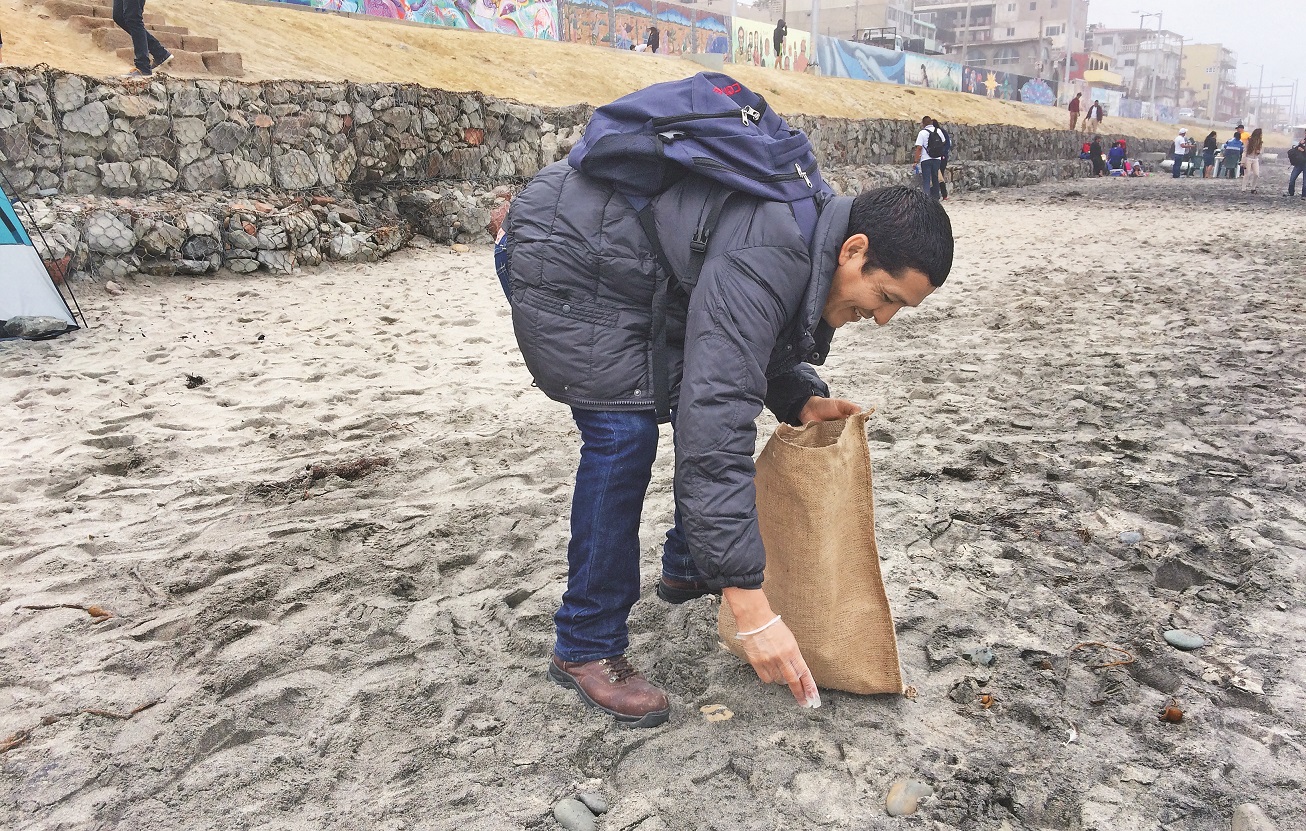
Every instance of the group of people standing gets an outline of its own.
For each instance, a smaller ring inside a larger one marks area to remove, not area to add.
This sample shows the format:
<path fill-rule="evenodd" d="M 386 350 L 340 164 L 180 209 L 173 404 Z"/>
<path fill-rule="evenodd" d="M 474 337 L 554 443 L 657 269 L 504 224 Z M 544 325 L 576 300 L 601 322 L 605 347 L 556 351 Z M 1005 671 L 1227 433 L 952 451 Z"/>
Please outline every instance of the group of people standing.
<path fill-rule="evenodd" d="M 1243 186 L 1255 193 L 1261 178 L 1261 162 L 1264 143 L 1262 128 L 1257 128 L 1248 135 L 1244 130 L 1243 125 L 1239 124 L 1230 138 L 1221 147 L 1216 131 L 1209 132 L 1201 145 L 1202 161 L 1201 166 L 1202 178 L 1244 178 Z M 1196 161 L 1198 143 L 1188 137 L 1186 128 L 1181 128 L 1174 140 L 1172 176 L 1178 179 L 1183 173 L 1186 163 L 1188 176 L 1193 176 L 1198 168 Z"/>

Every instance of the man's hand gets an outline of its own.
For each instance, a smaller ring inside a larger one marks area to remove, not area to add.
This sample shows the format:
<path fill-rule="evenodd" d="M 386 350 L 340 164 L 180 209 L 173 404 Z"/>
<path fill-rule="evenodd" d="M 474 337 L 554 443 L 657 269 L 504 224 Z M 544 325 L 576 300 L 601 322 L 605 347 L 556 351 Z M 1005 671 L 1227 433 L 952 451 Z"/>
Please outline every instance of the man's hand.
<path fill-rule="evenodd" d="M 863 407 L 849 400 L 825 398 L 817 396 L 811 396 L 800 412 L 799 417 L 803 424 L 822 421 L 832 421 L 844 419 L 863 411 Z"/>
<path fill-rule="evenodd" d="M 819 692 L 791 631 L 772 611 L 762 590 L 728 587 L 723 590 L 724 598 L 729 604 L 736 621 L 739 641 L 749 662 L 763 683 L 783 683 L 788 686 L 796 701 L 803 706 L 813 708 L 821 706 Z"/>

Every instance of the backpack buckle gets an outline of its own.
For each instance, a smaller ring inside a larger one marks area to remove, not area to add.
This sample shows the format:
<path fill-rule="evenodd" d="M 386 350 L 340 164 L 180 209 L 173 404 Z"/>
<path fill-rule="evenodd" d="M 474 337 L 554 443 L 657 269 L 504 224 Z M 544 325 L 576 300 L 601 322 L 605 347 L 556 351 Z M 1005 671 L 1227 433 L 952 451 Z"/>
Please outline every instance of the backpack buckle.
<path fill-rule="evenodd" d="M 691 251 L 698 254 L 702 254 L 706 253 L 707 245 L 710 234 L 709 230 L 705 227 L 700 227 L 695 232 L 691 239 L 690 246 Z"/>
<path fill-rule="evenodd" d="M 664 143 L 670 143 L 684 136 L 686 134 L 682 131 L 676 130 L 668 130 L 657 134 L 657 137 Z"/>
<path fill-rule="evenodd" d="M 762 116 L 761 112 L 749 106 L 743 106 L 741 110 L 742 123 L 747 126 L 750 122 L 755 123 L 759 122 Z"/>

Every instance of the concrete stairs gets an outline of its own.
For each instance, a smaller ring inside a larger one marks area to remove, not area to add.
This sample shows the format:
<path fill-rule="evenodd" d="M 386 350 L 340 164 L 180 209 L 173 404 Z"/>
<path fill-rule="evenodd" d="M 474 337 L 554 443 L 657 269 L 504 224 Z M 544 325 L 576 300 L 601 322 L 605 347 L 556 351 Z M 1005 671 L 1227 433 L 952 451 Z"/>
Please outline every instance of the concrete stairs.
<path fill-rule="evenodd" d="M 162 15 L 146 11 L 144 18 L 146 28 L 174 56 L 163 71 L 236 77 L 244 75 L 242 58 L 239 53 L 220 51 L 218 38 L 192 34 L 184 27 L 167 25 Z M 97 48 L 113 52 L 130 66 L 135 58 L 130 37 L 112 21 L 112 0 L 45 0 L 44 7 L 52 17 L 66 21 L 74 30 L 90 33 Z"/>

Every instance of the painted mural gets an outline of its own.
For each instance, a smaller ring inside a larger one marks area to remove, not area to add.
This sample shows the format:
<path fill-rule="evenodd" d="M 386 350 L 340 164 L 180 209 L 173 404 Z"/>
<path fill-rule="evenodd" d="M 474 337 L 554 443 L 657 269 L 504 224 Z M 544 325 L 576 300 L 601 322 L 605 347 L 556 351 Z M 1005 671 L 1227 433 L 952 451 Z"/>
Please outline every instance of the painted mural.
<path fill-rule="evenodd" d="M 650 25 L 659 27 L 659 53 L 671 55 L 686 53 L 722 54 L 727 62 L 803 72 L 815 65 L 821 75 L 952 91 L 961 91 L 990 98 L 1056 106 L 1058 85 L 1051 81 L 980 67 L 962 66 L 938 57 L 906 53 L 825 36 L 814 38 L 809 33 L 790 28 L 780 54 L 774 54 L 772 23 L 732 18 L 725 14 L 654 0 L 272 0 L 322 11 L 347 12 L 522 37 L 565 41 L 628 50 L 644 41 Z M 1093 96 L 1101 100 L 1109 113 L 1140 118 L 1145 110 L 1142 101 L 1120 98 L 1117 92 L 1093 89 Z M 1157 107 L 1157 121 L 1175 121 L 1175 112 L 1171 108 Z"/>
<path fill-rule="evenodd" d="M 912 86 L 950 91 L 960 91 L 962 76 L 960 65 L 936 57 L 920 55 L 912 53 L 903 53 L 905 62 L 904 67 L 904 82 Z"/>
<path fill-rule="evenodd" d="M 817 36 L 818 61 L 822 75 L 888 83 L 904 84 L 905 53 L 893 51 L 870 45 L 850 42 L 827 36 Z"/>
<path fill-rule="evenodd" d="M 353 13 L 479 31 L 495 32 L 514 36 L 553 40 L 559 40 L 558 0 L 519 2 L 515 0 L 275 0 L 318 10 Z"/>

